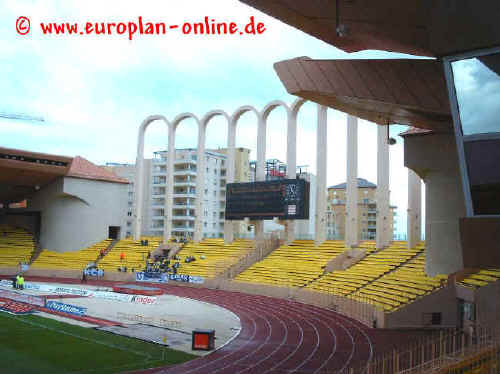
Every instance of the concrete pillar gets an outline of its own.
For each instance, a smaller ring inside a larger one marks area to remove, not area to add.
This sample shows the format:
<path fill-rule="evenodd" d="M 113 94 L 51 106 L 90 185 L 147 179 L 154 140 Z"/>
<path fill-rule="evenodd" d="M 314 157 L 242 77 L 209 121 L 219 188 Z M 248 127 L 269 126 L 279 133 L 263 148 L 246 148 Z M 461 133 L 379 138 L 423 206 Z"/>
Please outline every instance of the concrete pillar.
<path fill-rule="evenodd" d="M 407 232 L 408 248 L 413 248 L 421 241 L 421 179 L 415 172 L 408 168 L 408 199 L 407 222 Z"/>
<path fill-rule="evenodd" d="M 389 206 L 389 146 L 387 140 L 387 128 L 384 126 L 378 125 L 377 142 L 377 189 L 376 193 L 377 207 L 376 230 L 376 248 L 383 248 L 387 246 L 392 239 L 389 232 L 390 225 Z"/>
<path fill-rule="evenodd" d="M 197 165 L 196 182 L 196 203 L 195 207 L 196 211 L 195 213 L 194 240 L 197 244 L 201 241 L 203 236 L 203 220 L 204 198 L 205 176 L 205 147 L 206 127 L 206 123 L 202 122 L 199 126 L 198 133 Z"/>
<path fill-rule="evenodd" d="M 292 179 L 296 179 L 296 171 L 297 135 L 297 123 L 298 107 L 296 108 L 292 108 L 292 110 L 288 111 L 287 126 L 287 178 Z M 286 242 L 289 243 L 293 242 L 295 239 L 295 232 L 296 224 L 294 220 L 288 220 L 285 225 L 286 237 Z"/>
<path fill-rule="evenodd" d="M 236 128 L 236 124 L 237 118 L 232 117 L 229 123 L 228 134 L 228 152 L 227 156 L 226 177 L 226 184 L 233 183 L 235 178 L 235 146 Z M 228 244 L 232 243 L 234 239 L 234 226 L 237 222 L 225 220 L 224 225 L 224 242 Z"/>
<path fill-rule="evenodd" d="M 463 257 L 458 220 L 466 215 L 465 205 L 456 147 L 456 141 L 453 134 L 435 133 L 408 135 L 404 136 L 405 166 L 415 171 L 425 182 L 426 190 L 425 204 L 426 208 L 425 226 L 426 248 L 426 262 L 425 271 L 430 277 L 439 274 L 450 274 L 463 269 Z"/>
<path fill-rule="evenodd" d="M 167 163 L 167 176 L 166 181 L 167 185 L 166 190 L 165 206 L 164 229 L 163 242 L 165 243 L 171 238 L 172 228 L 173 195 L 174 179 L 175 146 L 175 141 L 176 127 L 173 123 L 169 128 L 168 146 Z"/>
<path fill-rule="evenodd" d="M 265 181 L 265 172 L 266 150 L 266 121 L 262 114 L 259 114 L 258 122 L 257 143 L 257 160 L 256 181 Z M 264 221 L 258 221 L 254 223 L 255 227 L 255 234 L 256 240 L 264 240 Z"/>
<path fill-rule="evenodd" d="M 345 243 L 346 247 L 357 247 L 359 243 L 359 229 L 358 206 L 358 123 L 357 118 L 348 114 L 347 119 L 347 170 L 346 201 Z"/>
<path fill-rule="evenodd" d="M 316 197 L 315 238 L 315 245 L 318 246 L 326 240 L 326 205 L 327 198 L 326 194 L 327 160 L 327 107 L 318 104 L 317 109 L 317 148 L 316 152 L 317 166 L 317 184 Z"/>
<path fill-rule="evenodd" d="M 137 152 L 136 165 L 135 186 L 134 207 L 134 240 L 140 240 L 141 235 L 142 231 L 142 226 L 144 186 L 144 144 L 145 126 L 141 125 L 138 136 Z"/>
<path fill-rule="evenodd" d="M 134 240 L 140 240 L 142 229 L 142 220 L 144 208 L 143 206 L 144 200 L 144 139 L 146 130 L 150 123 L 157 120 L 161 120 L 166 124 L 169 129 L 169 141 L 170 139 L 170 129 L 171 125 L 165 117 L 160 115 L 150 115 L 141 123 L 138 134 L 136 165 L 135 188 L 133 220 Z"/>

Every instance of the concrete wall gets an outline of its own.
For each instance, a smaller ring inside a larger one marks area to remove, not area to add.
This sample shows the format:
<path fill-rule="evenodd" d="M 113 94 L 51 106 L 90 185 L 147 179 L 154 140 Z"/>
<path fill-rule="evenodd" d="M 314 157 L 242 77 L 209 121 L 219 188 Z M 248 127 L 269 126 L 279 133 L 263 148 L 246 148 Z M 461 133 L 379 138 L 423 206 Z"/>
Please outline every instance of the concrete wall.
<path fill-rule="evenodd" d="M 441 326 L 456 326 L 458 322 L 458 302 L 456 296 L 455 286 L 453 285 L 441 289 L 435 292 L 415 301 L 407 306 L 397 311 L 385 315 L 385 323 L 383 327 L 388 328 L 403 328 L 422 327 L 424 319 L 423 313 L 429 313 L 442 312 L 442 321 Z"/>
<path fill-rule="evenodd" d="M 121 226 L 120 235 L 124 237 L 126 229 L 127 195 L 127 184 L 105 182 L 74 178 L 60 178 L 34 195 L 28 206 L 28 210 L 41 211 L 41 219 L 40 242 L 41 248 L 61 252 L 78 250 L 108 238 L 108 226 Z"/>
<path fill-rule="evenodd" d="M 482 327 L 500 326 L 500 281 L 496 281 L 480 288 L 476 292 L 475 296 L 476 308 L 476 319 Z"/>

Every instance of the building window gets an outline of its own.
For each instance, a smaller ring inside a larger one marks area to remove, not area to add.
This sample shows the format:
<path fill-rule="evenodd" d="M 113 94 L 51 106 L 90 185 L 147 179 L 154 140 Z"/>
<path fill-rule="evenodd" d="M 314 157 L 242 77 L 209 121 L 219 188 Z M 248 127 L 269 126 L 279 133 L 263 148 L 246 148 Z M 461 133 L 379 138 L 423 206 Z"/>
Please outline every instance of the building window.
<path fill-rule="evenodd" d="M 459 159 L 465 188 L 465 199 L 468 216 L 479 215 L 500 215 L 500 200 L 496 197 L 500 195 L 500 168 L 496 167 L 500 155 L 500 123 L 498 119 L 500 115 L 500 104 L 498 98 L 500 94 L 500 52 L 494 51 L 472 55 L 466 58 L 456 59 L 451 58 L 446 66 L 449 86 L 455 88 L 450 90 L 450 97 L 452 105 Z"/>

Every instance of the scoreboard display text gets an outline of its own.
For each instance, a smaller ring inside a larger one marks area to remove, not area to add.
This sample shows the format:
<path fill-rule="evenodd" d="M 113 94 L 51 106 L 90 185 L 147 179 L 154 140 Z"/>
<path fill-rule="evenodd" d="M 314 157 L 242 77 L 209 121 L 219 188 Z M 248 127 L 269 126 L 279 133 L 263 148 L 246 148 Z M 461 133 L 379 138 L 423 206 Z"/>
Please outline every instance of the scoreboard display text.
<path fill-rule="evenodd" d="M 300 179 L 284 179 L 271 181 L 246 183 L 232 183 L 227 185 L 226 190 L 226 209 L 225 214 L 226 220 L 242 220 L 245 218 L 252 220 L 271 220 L 276 217 L 280 219 L 288 220 L 301 219 L 309 219 L 309 193 L 310 185 L 307 181 Z"/>

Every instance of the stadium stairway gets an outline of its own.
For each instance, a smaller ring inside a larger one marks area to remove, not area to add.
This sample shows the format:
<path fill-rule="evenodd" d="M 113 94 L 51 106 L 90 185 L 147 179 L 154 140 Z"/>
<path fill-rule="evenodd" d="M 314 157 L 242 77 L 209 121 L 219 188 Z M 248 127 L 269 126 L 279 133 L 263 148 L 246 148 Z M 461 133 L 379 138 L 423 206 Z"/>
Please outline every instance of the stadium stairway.
<path fill-rule="evenodd" d="M 160 237 L 145 236 L 140 239 L 148 241 L 148 245 L 141 245 L 141 241 L 137 241 L 130 238 L 120 240 L 115 244 L 110 247 L 108 252 L 103 258 L 99 260 L 98 267 L 106 272 L 120 272 L 120 270 L 118 269 L 127 268 L 127 272 L 142 271 L 145 267 L 147 257 L 149 253 L 153 253 L 164 240 Z M 122 252 L 125 257 L 122 261 L 121 256 Z"/>
<path fill-rule="evenodd" d="M 42 252 L 43 250 L 38 242 L 35 242 L 34 245 L 34 249 L 32 255 L 30 259 L 29 264 L 30 265 L 35 261 Z"/>

